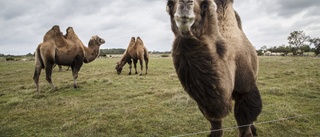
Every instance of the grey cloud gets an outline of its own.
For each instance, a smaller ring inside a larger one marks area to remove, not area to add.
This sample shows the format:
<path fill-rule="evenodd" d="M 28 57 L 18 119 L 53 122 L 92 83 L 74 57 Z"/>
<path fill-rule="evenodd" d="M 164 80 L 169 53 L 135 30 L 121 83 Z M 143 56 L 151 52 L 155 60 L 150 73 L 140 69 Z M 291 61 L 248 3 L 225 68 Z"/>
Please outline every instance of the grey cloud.
<path fill-rule="evenodd" d="M 130 38 L 140 36 L 144 41 L 149 50 L 170 51 L 174 35 L 171 31 L 169 17 L 166 11 L 166 0 L 97 0 L 93 1 L 87 0 L 57 0 L 53 1 L 35 0 L 22 0 L 8 1 L 2 0 L 0 3 L 0 49 L 0 53 L 9 54 L 26 54 L 34 51 L 39 42 L 41 42 L 43 35 L 54 25 L 59 25 L 64 34 L 67 26 L 72 26 L 85 45 L 86 45 L 92 35 L 98 35 L 106 39 L 106 43 L 101 48 L 126 48 Z M 234 6 L 241 16 L 244 30 L 251 41 L 258 49 L 264 45 L 271 46 L 275 46 L 287 43 L 286 36 L 292 31 L 305 29 L 308 34 L 319 35 L 320 22 L 318 9 L 320 4 L 318 0 L 273 0 L 248 0 L 244 1 L 236 0 Z M 302 19 L 292 19 L 297 16 Z"/>

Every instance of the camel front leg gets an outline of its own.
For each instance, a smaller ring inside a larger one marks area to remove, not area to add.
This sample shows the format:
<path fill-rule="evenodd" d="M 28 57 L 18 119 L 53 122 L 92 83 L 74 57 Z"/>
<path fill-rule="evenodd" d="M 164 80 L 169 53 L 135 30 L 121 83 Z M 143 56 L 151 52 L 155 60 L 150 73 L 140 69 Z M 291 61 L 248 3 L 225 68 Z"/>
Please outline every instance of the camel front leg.
<path fill-rule="evenodd" d="M 129 67 L 129 71 L 128 75 L 131 75 L 132 65 L 132 61 L 130 61 L 132 60 L 128 61 Z"/>
<path fill-rule="evenodd" d="M 222 121 L 220 120 L 212 120 L 210 121 L 211 125 L 211 134 L 208 136 L 213 137 L 222 137 L 223 134 L 223 130 L 221 129 L 222 127 Z"/>
<path fill-rule="evenodd" d="M 51 86 L 53 91 L 56 91 L 57 89 L 54 85 L 52 81 L 52 77 L 51 79 L 52 74 L 53 64 L 47 64 L 45 69 L 46 73 L 46 79 Z"/>
<path fill-rule="evenodd" d="M 134 60 L 134 62 L 135 74 L 138 74 L 137 69 L 136 67 L 138 66 L 136 66 L 138 61 L 139 60 Z"/>

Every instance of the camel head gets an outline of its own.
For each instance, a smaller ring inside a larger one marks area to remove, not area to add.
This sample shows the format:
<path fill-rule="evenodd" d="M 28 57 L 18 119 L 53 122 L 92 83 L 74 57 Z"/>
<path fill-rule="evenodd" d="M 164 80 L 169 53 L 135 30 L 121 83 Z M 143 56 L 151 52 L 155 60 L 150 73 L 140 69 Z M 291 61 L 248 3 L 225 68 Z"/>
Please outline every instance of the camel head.
<path fill-rule="evenodd" d="M 122 61 L 118 61 L 116 64 L 115 70 L 116 69 L 117 70 L 117 74 L 120 75 L 122 71 L 122 64 L 121 66 L 122 62 L 121 64 Z"/>
<path fill-rule="evenodd" d="M 89 63 L 95 60 L 99 55 L 100 50 L 100 46 L 105 43 L 105 40 L 96 35 L 94 37 L 93 35 L 89 41 L 88 48 L 88 49 L 92 49 L 86 52 L 85 51 L 85 55 L 83 61 L 85 63 Z"/>
<path fill-rule="evenodd" d="M 89 42 L 89 48 L 92 44 L 93 45 L 99 46 L 105 43 L 105 40 L 96 35 L 94 36 L 92 36 Z"/>
<path fill-rule="evenodd" d="M 168 0 L 166 9 L 171 19 L 171 26 L 173 31 L 175 35 L 194 35 L 198 36 L 204 33 L 208 30 L 212 30 L 211 29 L 209 24 L 213 23 L 212 19 L 217 17 L 216 16 L 216 7 L 217 9 L 216 3 L 212 0 Z"/>

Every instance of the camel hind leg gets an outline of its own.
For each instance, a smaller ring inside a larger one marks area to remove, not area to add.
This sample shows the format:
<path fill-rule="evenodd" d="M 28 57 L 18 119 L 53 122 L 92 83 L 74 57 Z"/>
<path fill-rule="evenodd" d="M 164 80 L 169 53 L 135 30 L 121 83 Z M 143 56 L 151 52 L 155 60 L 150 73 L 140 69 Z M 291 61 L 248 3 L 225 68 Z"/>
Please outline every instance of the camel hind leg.
<path fill-rule="evenodd" d="M 145 74 L 149 73 L 148 72 L 148 64 L 149 60 L 148 57 L 145 56 L 144 58 L 146 67 L 146 73 Z"/>
<path fill-rule="evenodd" d="M 256 130 L 254 125 L 252 125 L 254 121 L 255 121 L 262 110 L 262 103 L 260 94 L 258 89 L 256 85 L 254 85 L 251 91 L 247 92 L 237 93 L 239 92 L 235 91 L 234 90 L 233 97 L 235 100 L 234 114 L 239 127 L 239 137 L 248 137 L 257 136 Z"/>
<path fill-rule="evenodd" d="M 41 71 L 43 67 L 39 64 L 37 63 L 35 67 L 35 69 L 33 79 L 35 83 L 36 87 L 36 91 L 39 92 L 39 79 L 41 72 Z"/>
<path fill-rule="evenodd" d="M 139 61 L 141 70 L 140 73 L 140 77 L 142 75 L 143 71 L 143 59 L 140 58 Z"/>

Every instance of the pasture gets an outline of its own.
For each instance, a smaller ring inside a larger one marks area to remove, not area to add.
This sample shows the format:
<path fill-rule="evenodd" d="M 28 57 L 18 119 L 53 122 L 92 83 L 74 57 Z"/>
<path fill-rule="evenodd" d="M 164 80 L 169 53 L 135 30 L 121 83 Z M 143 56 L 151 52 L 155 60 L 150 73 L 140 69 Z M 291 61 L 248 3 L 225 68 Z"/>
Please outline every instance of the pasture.
<path fill-rule="evenodd" d="M 50 85 L 46 82 L 44 69 L 40 77 L 40 93 L 35 93 L 36 89 L 32 79 L 34 70 L 34 61 L 18 61 L 0 62 L 0 137 L 13 136 L 90 136 L 172 136 L 209 131 L 210 123 L 203 117 L 196 104 L 183 90 L 176 75 L 171 58 L 159 58 L 151 55 L 148 75 L 128 75 L 128 65 L 126 65 L 120 75 L 116 75 L 115 64 L 121 58 L 100 58 L 89 64 L 84 64 L 79 73 L 78 82 L 80 88 L 74 89 L 71 71 L 67 71 L 65 66 L 63 72 L 58 72 L 58 67 L 54 68 L 52 78 L 59 91 L 51 91 Z M 264 137 L 274 137 L 285 136 L 289 137 L 312 136 L 320 136 L 320 58 L 312 57 L 259 57 L 260 63 L 258 85 L 263 101 L 263 111 L 256 122 L 259 136 Z M 228 129 L 223 132 L 225 137 L 237 137 L 236 123 L 232 113 L 223 121 L 223 126 Z M 207 136 L 207 132 L 193 136 Z"/>

